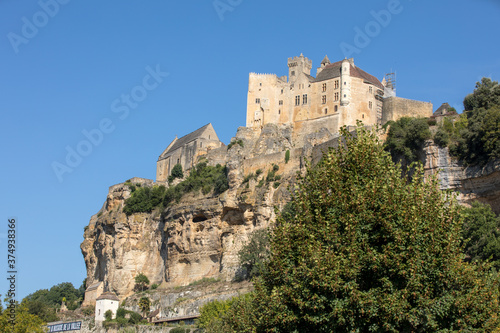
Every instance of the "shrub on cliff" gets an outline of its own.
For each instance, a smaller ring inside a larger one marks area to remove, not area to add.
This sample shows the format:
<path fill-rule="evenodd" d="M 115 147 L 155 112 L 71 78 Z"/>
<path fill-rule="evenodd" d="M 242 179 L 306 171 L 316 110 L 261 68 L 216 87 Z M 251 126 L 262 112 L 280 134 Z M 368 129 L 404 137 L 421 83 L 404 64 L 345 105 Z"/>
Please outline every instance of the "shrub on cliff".
<path fill-rule="evenodd" d="M 165 186 L 161 185 L 162 186 L 154 186 L 153 188 L 145 187 L 140 187 L 131 193 L 131 197 L 125 200 L 125 205 L 123 209 L 123 212 L 128 215 L 139 212 L 148 213 L 157 207 L 162 203 L 166 190 Z"/>
<path fill-rule="evenodd" d="M 358 127 L 356 137 L 344 130 L 345 145 L 329 152 L 316 167 L 309 167 L 306 176 L 301 179 L 292 199 L 295 215 L 279 216 L 271 240 L 271 255 L 264 274 L 256 280 L 252 314 L 256 331 L 291 332 L 379 332 L 491 331 L 499 326 L 499 277 L 482 264 L 472 265 L 463 261 L 460 232 L 462 224 L 456 203 L 450 193 L 440 191 L 436 178 L 424 182 L 422 167 L 416 168 L 411 181 L 401 177 L 401 168 L 394 164 L 378 142 L 375 134 Z"/>
<path fill-rule="evenodd" d="M 386 148 L 390 153 L 394 162 L 405 161 L 408 165 L 412 162 L 418 161 L 418 152 L 422 149 L 424 144 L 427 139 L 431 138 L 431 133 L 426 119 L 420 118 L 415 118 L 403 117 L 396 121 L 388 123 L 390 126 L 385 144 Z"/>
<path fill-rule="evenodd" d="M 500 158 L 500 86 L 497 82 L 487 78 L 483 78 L 481 82 L 477 82 L 475 90 L 464 99 L 464 104 L 465 112 L 461 115 L 460 119 L 465 119 L 459 124 L 455 123 L 455 127 L 456 137 L 450 145 L 450 153 L 468 165 L 483 165 L 489 161 Z"/>
<path fill-rule="evenodd" d="M 135 289 L 139 291 L 143 291 L 146 290 L 150 282 L 147 276 L 142 273 L 140 273 L 136 276 L 135 277 Z"/>

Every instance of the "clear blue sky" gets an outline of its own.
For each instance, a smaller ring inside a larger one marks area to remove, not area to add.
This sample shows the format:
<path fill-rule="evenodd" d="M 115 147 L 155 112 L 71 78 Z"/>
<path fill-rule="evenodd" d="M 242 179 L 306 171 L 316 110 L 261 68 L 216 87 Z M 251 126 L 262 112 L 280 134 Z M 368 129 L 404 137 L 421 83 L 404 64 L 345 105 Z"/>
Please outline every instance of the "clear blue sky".
<path fill-rule="evenodd" d="M 500 1 L 494 0 L 412 1 L 408 0 L 374 1 L 253 1 L 203 0 L 194 1 L 66 0 L 43 1 L 47 15 L 38 1 L 0 1 L 0 45 L 1 179 L 0 276 L 6 275 L 6 238 L 8 217 L 18 217 L 18 290 L 21 297 L 37 290 L 68 281 L 78 287 L 87 274 L 79 246 L 83 239 L 83 228 L 104 203 L 109 187 L 135 176 L 154 179 L 157 158 L 175 135 L 183 136 L 211 121 L 223 142 L 228 143 L 238 127 L 245 125 L 246 95 L 249 72 L 287 74 L 286 58 L 303 54 L 313 60 L 313 73 L 326 53 L 333 62 L 353 55 L 358 66 L 381 79 L 386 72 L 397 71 L 398 96 L 432 102 L 435 109 L 445 101 L 461 111 L 463 98 L 483 75 L 500 80 Z M 72 168 L 63 169 L 60 182 L 53 169 L 53 163 L 66 164 L 67 147 L 87 153 L 80 161 L 72 160 Z M 97 145 L 85 146 L 83 130 L 90 131 L 100 126 L 107 130 L 101 139 L 95 135 Z M 4 294 L 8 286 L 5 278 L 0 278 L 0 293 Z M 369 32 L 368 40 L 359 38 L 356 31 Z M 148 73 L 160 70 L 157 83 Z M 126 96 L 132 93 L 139 102 L 126 101 Z M 355 53 L 347 54 L 346 44 L 356 48 Z M 391 17 L 380 14 L 383 9 L 392 11 Z M 372 13 L 380 13 L 378 23 Z"/>

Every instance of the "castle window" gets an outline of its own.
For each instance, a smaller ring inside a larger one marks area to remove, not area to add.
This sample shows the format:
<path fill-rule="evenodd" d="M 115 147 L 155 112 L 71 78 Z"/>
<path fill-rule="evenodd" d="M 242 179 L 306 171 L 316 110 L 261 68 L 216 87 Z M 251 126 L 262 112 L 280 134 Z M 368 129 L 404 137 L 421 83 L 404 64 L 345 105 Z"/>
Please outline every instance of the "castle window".
<path fill-rule="evenodd" d="M 346 94 L 344 94 L 344 98 L 346 98 Z"/>
<path fill-rule="evenodd" d="M 326 104 L 327 99 L 326 95 L 323 95 L 322 98 L 322 104 Z"/>
<path fill-rule="evenodd" d="M 203 143 L 201 141 L 200 143 L 200 147 L 203 147 Z"/>
<path fill-rule="evenodd" d="M 279 105 L 283 105 L 283 100 L 280 100 L 279 103 Z"/>
<path fill-rule="evenodd" d="M 281 94 L 285 93 L 284 92 L 284 89 L 281 89 Z"/>
<path fill-rule="evenodd" d="M 327 84 L 325 82 L 322 86 L 322 91 L 325 92 L 326 92 L 327 88 Z"/>
<path fill-rule="evenodd" d="M 369 88 L 369 93 L 372 94 L 373 92 L 373 88 L 371 85 Z"/>
<path fill-rule="evenodd" d="M 304 94 L 303 97 L 303 104 L 307 104 L 307 94 Z"/>
<path fill-rule="evenodd" d="M 346 82 L 344 82 L 344 87 L 346 84 Z"/>
<path fill-rule="evenodd" d="M 372 109 L 372 103 L 373 102 L 369 101 L 369 108 Z"/>
<path fill-rule="evenodd" d="M 295 71 L 291 71 L 291 76 L 295 76 Z"/>
<path fill-rule="evenodd" d="M 295 104 L 296 106 L 300 105 L 300 95 L 299 95 L 295 97 Z"/>
<path fill-rule="evenodd" d="M 260 104 L 260 98 L 256 98 L 256 99 L 255 103 L 258 104 Z"/>
<path fill-rule="evenodd" d="M 278 113 L 281 114 L 281 110 L 280 109 Z"/>
<path fill-rule="evenodd" d="M 260 86 L 262 86 L 262 83 L 259 83 Z"/>
<path fill-rule="evenodd" d="M 329 109 L 325 108 L 324 113 L 327 114 L 328 110 Z"/>
<path fill-rule="evenodd" d="M 362 113 L 362 119 L 366 118 L 365 117 L 364 113 L 363 115 Z"/>
<path fill-rule="evenodd" d="M 336 104 L 334 107 L 334 111 L 337 112 L 338 111 L 338 107 Z"/>
<path fill-rule="evenodd" d="M 334 88 L 337 89 L 339 88 L 339 82 L 337 79 L 334 83 Z"/>
<path fill-rule="evenodd" d="M 338 92 L 334 94 L 334 100 L 337 101 L 339 100 L 339 93 Z"/>

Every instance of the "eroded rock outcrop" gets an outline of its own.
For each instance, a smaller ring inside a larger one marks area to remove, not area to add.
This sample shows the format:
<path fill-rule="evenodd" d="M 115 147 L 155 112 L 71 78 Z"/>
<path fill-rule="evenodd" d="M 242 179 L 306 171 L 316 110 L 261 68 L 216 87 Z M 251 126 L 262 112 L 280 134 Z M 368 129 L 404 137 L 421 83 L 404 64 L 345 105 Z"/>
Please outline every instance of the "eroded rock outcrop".
<path fill-rule="evenodd" d="M 121 298 L 132 295 L 134 286 L 134 277 L 140 273 L 146 274 L 151 282 L 167 287 L 184 286 L 204 278 L 215 278 L 230 282 L 239 275 L 238 252 L 254 230 L 266 227 L 275 220 L 275 207 L 282 208 L 288 199 L 287 185 L 293 181 L 298 167 L 292 161 L 286 164 L 284 156 L 287 150 L 293 149 L 290 136 L 292 130 L 283 126 L 269 125 L 256 137 L 241 128 L 236 137 L 243 144 L 236 144 L 226 151 L 229 189 L 220 195 L 193 193 L 185 194 L 180 201 L 171 205 L 162 211 L 158 209 L 149 214 L 143 213 L 127 216 L 123 211 L 125 200 L 132 195 L 128 184 L 119 184 L 111 187 L 105 204 L 98 214 L 93 216 L 84 234 L 85 239 L 81 246 L 87 268 L 87 285 L 100 281 L 104 282 L 104 289 L 114 292 Z M 276 172 L 280 182 L 266 180 L 267 174 L 278 163 L 282 167 Z M 143 186 L 154 186 L 153 181 L 135 178 L 128 183 Z M 245 177 L 253 172 L 255 177 Z M 264 156 L 273 156 L 269 160 Z M 260 168 L 259 175 L 254 174 Z"/>
<path fill-rule="evenodd" d="M 500 214 L 500 160 L 493 161 L 483 166 L 474 166 L 466 167 L 451 157 L 447 147 L 443 148 L 439 147 L 429 140 L 424 149 L 425 171 L 427 175 L 438 173 L 438 178 L 440 181 L 442 189 L 450 189 L 458 192 L 458 199 L 460 203 L 467 205 L 476 200 L 489 204 L 496 214 Z"/>

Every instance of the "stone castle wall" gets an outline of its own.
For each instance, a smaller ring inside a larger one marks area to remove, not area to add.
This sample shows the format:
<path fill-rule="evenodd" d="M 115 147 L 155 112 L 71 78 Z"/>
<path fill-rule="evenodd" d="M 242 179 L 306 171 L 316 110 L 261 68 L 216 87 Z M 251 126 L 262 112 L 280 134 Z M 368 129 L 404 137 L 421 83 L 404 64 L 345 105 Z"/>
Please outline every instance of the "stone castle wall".
<path fill-rule="evenodd" d="M 413 100 L 397 97 L 390 97 L 384 99 L 383 107 L 382 120 L 382 124 L 383 124 L 389 121 L 395 121 L 403 117 L 422 117 L 424 118 L 432 116 L 433 112 L 433 107 L 432 103 Z"/>

